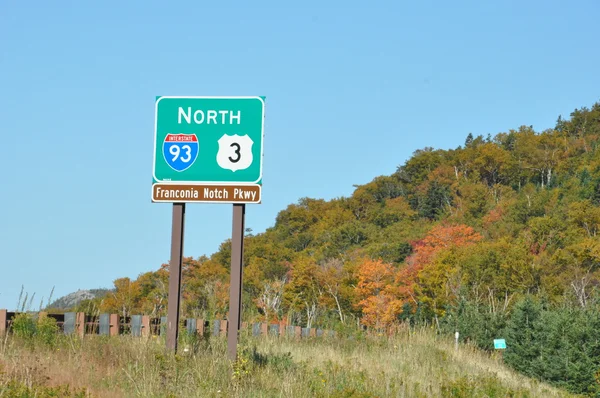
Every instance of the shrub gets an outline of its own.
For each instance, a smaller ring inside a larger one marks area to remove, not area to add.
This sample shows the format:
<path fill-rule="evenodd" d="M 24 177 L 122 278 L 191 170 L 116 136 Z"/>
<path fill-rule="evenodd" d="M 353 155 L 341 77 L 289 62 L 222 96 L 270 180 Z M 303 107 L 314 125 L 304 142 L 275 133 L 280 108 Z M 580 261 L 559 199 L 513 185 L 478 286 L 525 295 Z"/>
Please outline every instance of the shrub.
<path fill-rule="evenodd" d="M 47 316 L 41 316 L 38 318 L 36 334 L 37 334 L 39 340 L 43 343 L 47 345 L 54 346 L 56 343 L 59 330 L 55 319 Z"/>
<path fill-rule="evenodd" d="M 56 342 L 59 329 L 54 318 L 51 318 L 42 314 L 36 319 L 31 314 L 25 313 L 19 313 L 14 318 L 12 324 L 12 331 L 15 337 L 23 339 L 31 343 L 35 342 L 39 342 L 46 345 L 53 346 Z"/>
<path fill-rule="evenodd" d="M 27 339 L 31 339 L 35 335 L 36 331 L 36 324 L 34 320 L 30 314 L 24 313 L 18 313 L 14 318 L 12 324 L 12 330 L 15 336 L 21 338 Z"/>

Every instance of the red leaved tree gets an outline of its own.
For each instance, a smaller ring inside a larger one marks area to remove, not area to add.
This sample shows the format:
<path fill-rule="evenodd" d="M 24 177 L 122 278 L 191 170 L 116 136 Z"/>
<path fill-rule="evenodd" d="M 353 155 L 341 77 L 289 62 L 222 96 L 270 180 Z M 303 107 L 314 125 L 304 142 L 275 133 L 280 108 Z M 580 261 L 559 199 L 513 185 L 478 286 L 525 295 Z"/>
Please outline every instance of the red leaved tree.
<path fill-rule="evenodd" d="M 413 254 L 406 259 L 406 266 L 397 273 L 395 283 L 397 287 L 397 294 L 399 299 L 404 303 L 409 303 L 416 304 L 418 300 L 416 296 L 415 288 L 419 282 L 419 273 L 429 265 L 438 253 L 451 248 L 467 246 L 481 241 L 484 238 L 471 227 L 460 224 L 458 225 L 437 225 L 421 240 L 413 243 Z"/>

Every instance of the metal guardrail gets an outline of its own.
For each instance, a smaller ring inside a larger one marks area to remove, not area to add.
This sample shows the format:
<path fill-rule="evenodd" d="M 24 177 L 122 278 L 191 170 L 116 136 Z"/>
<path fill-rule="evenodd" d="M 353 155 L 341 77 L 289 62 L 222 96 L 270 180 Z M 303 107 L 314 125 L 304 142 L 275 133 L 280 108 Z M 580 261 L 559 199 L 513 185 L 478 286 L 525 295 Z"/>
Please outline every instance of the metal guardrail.
<path fill-rule="evenodd" d="M 101 335 L 112 336 L 128 334 L 137 337 L 146 337 L 156 335 L 166 335 L 166 329 L 167 317 L 151 318 L 146 315 L 133 315 L 125 317 L 114 314 L 101 314 L 97 316 L 87 315 L 83 313 L 69 312 L 62 314 L 49 314 L 41 312 L 35 315 L 40 316 L 46 316 L 55 319 L 60 332 L 66 334 L 75 334 L 80 336 L 89 335 Z M 335 337 L 335 331 L 318 328 L 308 328 L 282 323 L 253 323 L 249 326 L 247 322 L 242 322 L 241 330 L 247 330 L 254 336 L 268 335 L 275 336 L 301 338 L 322 337 Z M 183 326 L 187 333 L 203 336 L 226 336 L 229 325 L 227 320 L 209 320 L 190 318 L 183 320 Z M 13 320 L 18 313 L 0 309 L 0 335 L 10 332 Z"/>

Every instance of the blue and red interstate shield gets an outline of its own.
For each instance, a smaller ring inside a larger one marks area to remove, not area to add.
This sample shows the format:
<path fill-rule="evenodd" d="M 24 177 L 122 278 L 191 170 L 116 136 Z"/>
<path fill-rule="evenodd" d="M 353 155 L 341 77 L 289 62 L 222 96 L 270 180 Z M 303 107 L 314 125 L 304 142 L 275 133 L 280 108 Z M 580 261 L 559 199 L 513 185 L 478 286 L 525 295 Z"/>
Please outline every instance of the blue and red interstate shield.
<path fill-rule="evenodd" d="M 183 171 L 191 167 L 197 158 L 199 150 L 199 145 L 197 137 L 195 134 L 167 134 L 163 143 L 163 155 L 166 162 L 170 167 L 179 172 Z"/>

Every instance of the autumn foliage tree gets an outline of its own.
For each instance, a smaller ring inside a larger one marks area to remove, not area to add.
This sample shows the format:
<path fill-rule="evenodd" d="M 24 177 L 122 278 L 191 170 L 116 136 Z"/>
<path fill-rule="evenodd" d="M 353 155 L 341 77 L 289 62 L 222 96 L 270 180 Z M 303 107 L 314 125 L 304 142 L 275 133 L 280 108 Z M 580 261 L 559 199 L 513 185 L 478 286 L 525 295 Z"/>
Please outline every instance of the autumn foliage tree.
<path fill-rule="evenodd" d="M 431 304 L 434 313 L 438 310 L 436 300 L 442 286 L 448 291 L 449 286 L 455 273 L 451 262 L 440 260 L 436 258 L 442 253 L 447 253 L 453 249 L 472 245 L 482 240 L 482 236 L 471 227 L 464 225 L 441 224 L 433 227 L 423 239 L 414 243 L 414 253 L 406 260 L 406 266 L 397 274 L 396 281 L 400 297 L 404 303 L 415 305 L 420 301 Z"/>
<path fill-rule="evenodd" d="M 139 306 L 142 299 L 140 283 L 137 281 L 133 281 L 129 278 L 119 278 L 114 281 L 114 290 L 109 293 L 101 303 L 100 310 L 104 312 L 115 312 L 120 314 L 125 317 L 131 315 L 134 311 L 139 310 Z"/>
<path fill-rule="evenodd" d="M 398 298 L 395 283 L 396 274 L 397 270 L 390 264 L 377 260 L 365 259 L 360 265 L 358 269 L 358 284 L 356 288 L 356 293 L 359 299 L 358 306 L 362 312 L 362 317 L 361 321 L 364 325 L 378 329 L 385 328 L 395 323 L 399 314 L 402 309 L 402 301 Z"/>

